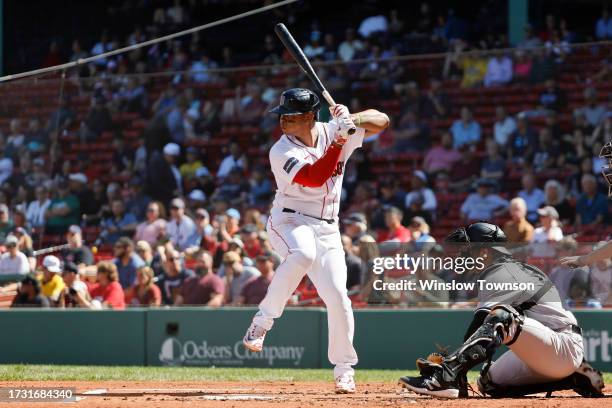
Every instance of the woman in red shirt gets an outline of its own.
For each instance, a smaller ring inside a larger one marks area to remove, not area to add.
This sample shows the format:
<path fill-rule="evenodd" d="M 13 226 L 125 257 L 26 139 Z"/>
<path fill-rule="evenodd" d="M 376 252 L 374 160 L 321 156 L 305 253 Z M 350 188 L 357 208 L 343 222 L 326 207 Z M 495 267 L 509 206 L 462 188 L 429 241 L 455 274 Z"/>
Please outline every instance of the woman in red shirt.
<path fill-rule="evenodd" d="M 118 280 L 118 272 L 115 264 L 108 261 L 102 261 L 97 264 L 97 283 L 90 288 L 90 293 L 92 300 L 89 307 L 94 309 L 105 308 L 111 308 L 117 310 L 121 310 L 125 309 L 124 292 Z"/>
<path fill-rule="evenodd" d="M 161 292 L 158 286 L 153 282 L 154 273 L 152 269 L 146 265 L 142 267 L 138 268 L 136 272 L 137 276 L 136 278 L 137 282 L 126 291 L 125 300 L 126 304 L 134 306 L 159 306 L 161 303 Z"/>

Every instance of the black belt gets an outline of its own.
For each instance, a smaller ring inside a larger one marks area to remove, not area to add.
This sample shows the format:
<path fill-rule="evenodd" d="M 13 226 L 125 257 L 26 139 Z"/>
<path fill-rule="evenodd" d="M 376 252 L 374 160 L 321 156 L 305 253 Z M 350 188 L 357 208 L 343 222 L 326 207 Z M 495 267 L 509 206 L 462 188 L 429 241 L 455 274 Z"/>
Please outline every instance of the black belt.
<path fill-rule="evenodd" d="M 322 221 L 323 221 L 329 224 L 333 224 L 335 221 L 332 219 L 326 219 L 310 215 L 301 213 L 292 209 L 287 208 L 283 208 L 282 212 L 289 213 L 295 213 L 312 218 Z"/>

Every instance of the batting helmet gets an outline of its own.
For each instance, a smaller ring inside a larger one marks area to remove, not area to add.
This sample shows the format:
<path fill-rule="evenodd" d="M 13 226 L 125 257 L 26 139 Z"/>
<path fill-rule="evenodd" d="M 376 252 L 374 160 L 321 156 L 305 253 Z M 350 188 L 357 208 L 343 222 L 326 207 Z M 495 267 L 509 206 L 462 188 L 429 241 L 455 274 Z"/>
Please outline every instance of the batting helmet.
<path fill-rule="evenodd" d="M 284 115 L 290 115 L 301 114 L 310 112 L 317 113 L 320 106 L 320 101 L 317 95 L 313 92 L 307 89 L 301 88 L 293 88 L 283 92 L 280 98 L 280 104 L 269 112 Z"/>

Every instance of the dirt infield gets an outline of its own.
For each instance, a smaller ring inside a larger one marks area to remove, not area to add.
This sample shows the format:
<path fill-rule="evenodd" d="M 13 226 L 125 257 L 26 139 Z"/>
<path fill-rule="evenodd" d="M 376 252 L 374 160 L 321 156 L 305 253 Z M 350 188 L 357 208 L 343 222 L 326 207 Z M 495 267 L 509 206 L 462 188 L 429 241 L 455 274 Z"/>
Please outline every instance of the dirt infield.
<path fill-rule="evenodd" d="M 135 382 L 102 381 L 98 382 L 64 381 L 55 383 L 38 381 L 32 382 L 4 382 L 1 387 L 42 387 L 59 386 L 76 388 L 78 401 L 67 405 L 86 408 L 146 407 L 165 408 L 192 407 L 228 408 L 251 407 L 276 407 L 280 408 L 307 407 L 331 407 L 335 408 L 354 407 L 414 406 L 427 407 L 468 407 L 472 408 L 531 407 L 607 407 L 612 406 L 612 387 L 608 386 L 606 390 L 607 398 L 598 400 L 582 398 L 571 392 L 557 393 L 552 399 L 541 396 L 518 399 L 493 400 L 474 397 L 469 400 L 440 400 L 405 392 L 399 394 L 399 388 L 395 384 L 371 383 L 358 384 L 358 392 L 353 395 L 335 395 L 331 384 L 320 382 L 246 382 L 242 384 L 235 382 Z M 65 405 L 54 403 L 0 403 L 0 407 L 20 408 Z"/>

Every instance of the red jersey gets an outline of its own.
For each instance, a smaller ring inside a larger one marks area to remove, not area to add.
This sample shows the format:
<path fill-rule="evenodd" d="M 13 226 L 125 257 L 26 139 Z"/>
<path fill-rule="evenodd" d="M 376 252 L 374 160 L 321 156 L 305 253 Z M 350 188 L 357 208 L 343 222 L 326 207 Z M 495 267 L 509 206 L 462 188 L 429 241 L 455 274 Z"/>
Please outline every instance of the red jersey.
<path fill-rule="evenodd" d="M 412 240 L 412 236 L 410 230 L 402 225 L 401 225 L 393 231 L 385 230 L 380 232 L 377 238 L 377 242 L 391 241 L 404 242 L 409 242 Z"/>
<path fill-rule="evenodd" d="M 114 281 L 116 282 L 112 282 L 106 286 L 102 286 L 99 284 L 94 285 L 90 290 L 90 294 L 93 299 L 97 299 L 102 302 L 106 302 L 107 305 L 113 309 L 117 310 L 121 310 L 125 309 L 125 299 L 124 292 L 119 282 Z"/>

